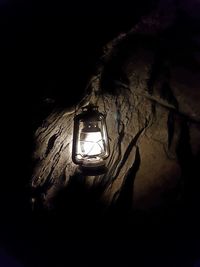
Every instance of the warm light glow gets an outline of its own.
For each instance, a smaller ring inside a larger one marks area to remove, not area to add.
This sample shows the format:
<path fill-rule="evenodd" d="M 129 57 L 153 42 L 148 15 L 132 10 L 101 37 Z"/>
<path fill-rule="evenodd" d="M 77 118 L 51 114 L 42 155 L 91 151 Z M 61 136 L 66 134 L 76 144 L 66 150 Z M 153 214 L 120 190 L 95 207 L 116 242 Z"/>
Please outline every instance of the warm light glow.
<path fill-rule="evenodd" d="M 95 132 L 82 132 L 80 138 L 80 142 L 81 154 L 84 156 L 96 156 L 101 154 L 104 150 L 103 142 L 101 132 L 99 131 Z"/>

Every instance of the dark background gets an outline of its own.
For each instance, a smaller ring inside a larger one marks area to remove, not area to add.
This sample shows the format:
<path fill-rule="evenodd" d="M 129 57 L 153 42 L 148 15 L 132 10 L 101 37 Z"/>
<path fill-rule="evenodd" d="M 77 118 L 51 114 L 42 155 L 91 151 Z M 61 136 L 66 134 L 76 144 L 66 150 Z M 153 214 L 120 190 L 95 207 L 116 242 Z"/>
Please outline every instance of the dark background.
<path fill-rule="evenodd" d="M 142 234 L 133 236 L 130 225 L 126 225 L 126 220 L 121 224 L 113 219 L 108 221 L 108 225 L 104 222 L 91 221 L 91 228 L 80 221 L 66 223 L 67 219 L 62 222 L 63 216 L 40 213 L 36 216 L 32 214 L 29 199 L 30 195 L 29 184 L 32 168 L 31 155 L 33 147 L 33 133 L 42 120 L 47 116 L 54 106 L 69 106 L 82 97 L 87 82 L 102 51 L 102 46 L 111 40 L 121 32 L 129 30 L 144 15 L 151 11 L 155 6 L 157 1 L 138 1 L 115 3 L 103 1 L 99 2 L 78 1 L 69 3 L 36 1 L 33 4 L 30 0 L 13 2 L 4 0 L 0 2 L 0 8 L 1 90 L 2 126 L 3 131 L 2 146 L 5 150 L 2 155 L 6 163 L 2 167 L 1 184 L 3 189 L 1 194 L 0 267 L 31 266 L 38 267 L 53 266 L 57 267 L 64 266 L 148 266 L 197 266 L 198 250 L 199 243 L 195 237 L 196 233 L 188 231 L 187 227 L 191 228 L 194 223 L 188 223 L 177 220 L 175 229 L 158 223 L 152 228 L 146 229 L 147 225 L 137 226 Z M 191 218 L 186 218 L 187 222 Z"/>

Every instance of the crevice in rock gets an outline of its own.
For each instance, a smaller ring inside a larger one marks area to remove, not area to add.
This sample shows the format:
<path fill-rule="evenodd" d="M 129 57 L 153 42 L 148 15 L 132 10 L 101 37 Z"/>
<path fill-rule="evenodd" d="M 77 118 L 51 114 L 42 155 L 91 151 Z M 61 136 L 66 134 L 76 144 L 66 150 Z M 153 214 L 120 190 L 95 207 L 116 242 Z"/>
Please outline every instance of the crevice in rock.
<path fill-rule="evenodd" d="M 35 136 L 39 139 L 39 138 L 41 135 L 44 140 L 51 131 L 56 129 L 56 126 L 58 122 L 60 119 L 60 117 L 59 116 L 55 116 L 59 113 L 59 111 L 58 109 L 55 113 L 54 110 L 51 115 L 49 116 L 51 116 L 51 120 L 53 120 L 50 124 L 50 122 L 46 120 L 46 125 L 49 124 L 49 126 L 47 127 L 43 127 L 45 126 L 40 127 L 36 132 Z"/>
<path fill-rule="evenodd" d="M 47 148 L 46 149 L 45 156 L 47 156 L 53 147 L 56 140 L 58 136 L 58 134 L 53 134 L 55 135 L 51 136 L 48 142 Z"/>
<path fill-rule="evenodd" d="M 121 120 L 121 114 L 119 108 L 117 108 L 117 113 L 116 111 L 117 117 L 116 116 L 117 121 L 118 139 L 116 145 L 118 153 L 118 157 L 117 158 L 111 168 L 110 165 L 111 161 L 112 163 L 112 158 L 114 154 L 111 156 L 109 161 L 108 166 L 109 171 L 106 177 L 111 177 L 115 176 L 113 175 L 116 171 L 116 169 L 121 159 L 121 155 L 122 151 L 121 150 L 121 146 L 124 136 L 125 133 L 124 132 L 125 125 L 124 124 Z M 115 103 L 116 105 L 116 107 L 118 107 L 117 98 Z M 115 148 L 113 149 L 113 153 L 116 153 Z"/>
<path fill-rule="evenodd" d="M 154 58 L 154 62 L 152 66 L 151 67 L 150 74 L 149 72 L 149 77 L 147 81 L 147 90 L 150 95 L 153 95 L 154 89 L 154 85 L 160 72 L 162 67 L 163 61 L 161 58 L 160 52 L 159 54 L 158 51 Z"/>
<path fill-rule="evenodd" d="M 192 179 L 196 179 L 196 174 L 193 173 L 193 167 L 194 169 L 193 162 L 192 149 L 191 149 L 188 123 L 187 121 L 183 119 L 182 122 L 180 135 L 176 150 L 178 160 L 181 167 L 182 173 L 182 181 L 183 189 L 182 187 L 184 199 L 187 199 L 191 194 L 191 187 L 193 187 L 193 183 Z"/>
<path fill-rule="evenodd" d="M 142 129 L 141 129 L 131 141 L 128 146 L 125 152 L 120 164 L 117 169 L 117 171 L 115 177 L 112 178 L 112 180 L 115 180 L 118 176 L 120 172 L 127 160 L 133 148 L 136 144 L 141 134 L 145 128 L 144 128 Z"/>
<path fill-rule="evenodd" d="M 171 109 L 168 114 L 167 126 L 168 130 L 168 150 L 170 147 L 173 139 L 174 133 L 174 113 Z"/>
<path fill-rule="evenodd" d="M 151 106 L 152 117 L 155 118 L 156 118 L 156 102 L 154 101 L 152 101 Z"/>
<path fill-rule="evenodd" d="M 53 184 L 48 177 L 47 177 L 44 182 L 45 183 L 37 185 L 37 187 L 31 187 L 31 195 L 32 205 L 32 209 L 36 211 L 42 209 L 44 205 L 44 200 L 46 192 L 53 186 Z"/>
<path fill-rule="evenodd" d="M 171 88 L 170 87 L 169 83 L 166 80 L 162 85 L 160 89 L 160 97 L 165 100 L 170 104 L 172 104 L 175 108 L 177 110 L 179 109 L 178 102 L 175 97 L 173 93 Z"/>
<path fill-rule="evenodd" d="M 133 194 L 134 182 L 137 172 L 139 169 L 141 160 L 140 155 L 139 148 L 140 147 L 136 146 L 135 160 L 134 162 L 128 171 L 122 185 L 120 190 L 117 194 L 118 196 L 115 205 L 117 209 L 124 212 L 131 211 L 132 207 L 133 199 Z M 115 198 L 116 200 L 116 195 Z"/>

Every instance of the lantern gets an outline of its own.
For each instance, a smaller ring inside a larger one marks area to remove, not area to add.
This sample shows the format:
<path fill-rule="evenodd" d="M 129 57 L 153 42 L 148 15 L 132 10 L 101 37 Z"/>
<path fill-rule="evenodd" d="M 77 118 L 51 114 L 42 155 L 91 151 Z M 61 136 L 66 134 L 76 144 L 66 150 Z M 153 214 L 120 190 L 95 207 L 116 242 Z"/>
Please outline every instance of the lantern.
<path fill-rule="evenodd" d="M 109 155 L 109 145 L 106 125 L 105 116 L 98 111 L 98 107 L 90 104 L 87 106 L 82 108 L 82 113 L 75 116 L 74 121 L 73 143 L 72 154 L 72 159 L 74 163 L 86 168 L 96 168 L 105 166 L 105 160 Z"/>

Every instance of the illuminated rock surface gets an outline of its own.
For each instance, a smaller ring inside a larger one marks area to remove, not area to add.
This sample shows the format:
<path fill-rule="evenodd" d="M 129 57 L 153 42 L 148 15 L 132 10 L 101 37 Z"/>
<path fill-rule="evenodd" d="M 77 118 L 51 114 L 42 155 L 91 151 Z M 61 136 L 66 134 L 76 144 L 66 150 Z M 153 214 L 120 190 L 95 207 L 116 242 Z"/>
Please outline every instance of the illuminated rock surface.
<path fill-rule="evenodd" d="M 73 183 L 81 184 L 87 192 L 94 192 L 94 199 L 104 207 L 119 207 L 130 210 L 144 210 L 148 211 L 154 208 L 176 206 L 187 194 L 191 183 L 195 187 L 199 173 L 198 169 L 200 150 L 200 61 L 199 53 L 200 47 L 198 27 L 193 27 L 193 21 L 187 21 L 185 26 L 176 21 L 172 15 L 168 20 L 157 14 L 144 19 L 129 32 L 121 35 L 112 41 L 104 48 L 104 52 L 89 83 L 85 97 L 81 103 L 77 103 L 76 109 L 79 110 L 91 100 L 96 102 L 101 112 L 106 108 L 108 133 L 110 140 L 110 156 L 107 161 L 107 174 L 92 176 L 85 176 L 79 173 L 78 166 L 73 163 L 71 158 L 73 123 L 75 108 L 59 110 L 55 110 L 43 123 L 35 133 L 36 145 L 34 156 L 36 163 L 32 180 L 33 197 L 32 201 L 35 208 L 39 206 L 48 208 L 57 207 L 60 192 L 67 192 Z M 75 187 L 75 194 L 79 194 Z"/>

